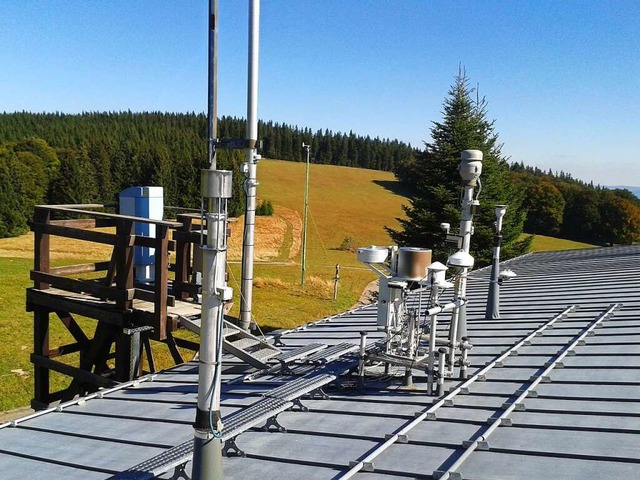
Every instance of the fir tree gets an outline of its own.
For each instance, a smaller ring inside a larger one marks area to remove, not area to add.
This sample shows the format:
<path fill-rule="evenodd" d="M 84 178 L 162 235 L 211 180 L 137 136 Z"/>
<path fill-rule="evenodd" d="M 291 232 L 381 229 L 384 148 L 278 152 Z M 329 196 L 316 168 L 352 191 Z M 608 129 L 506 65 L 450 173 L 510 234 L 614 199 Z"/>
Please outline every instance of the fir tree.
<path fill-rule="evenodd" d="M 431 131 L 432 141 L 412 166 L 412 174 L 415 180 L 416 192 L 409 205 L 405 207 L 406 219 L 399 219 L 402 230 L 387 229 L 394 241 L 401 245 L 432 248 L 435 258 L 443 259 L 452 249 L 445 244 L 443 233 L 439 226 L 441 222 L 449 222 L 453 227 L 459 223 L 459 212 L 460 178 L 457 170 L 461 151 L 468 149 L 477 149 L 483 152 L 482 190 L 479 199 L 482 205 L 474 218 L 475 231 L 471 244 L 471 252 L 479 266 L 490 263 L 495 220 L 494 205 L 505 204 L 509 206 L 503 224 L 502 258 L 508 258 L 525 253 L 530 245 L 530 240 L 520 241 L 519 237 L 523 230 L 525 212 L 522 206 L 523 194 L 512 185 L 508 165 L 501 153 L 501 145 L 494 130 L 494 121 L 487 120 L 487 99 L 471 96 L 476 90 L 469 87 L 469 80 L 462 68 L 458 74 L 443 104 L 443 118 L 441 122 L 434 122 Z"/>

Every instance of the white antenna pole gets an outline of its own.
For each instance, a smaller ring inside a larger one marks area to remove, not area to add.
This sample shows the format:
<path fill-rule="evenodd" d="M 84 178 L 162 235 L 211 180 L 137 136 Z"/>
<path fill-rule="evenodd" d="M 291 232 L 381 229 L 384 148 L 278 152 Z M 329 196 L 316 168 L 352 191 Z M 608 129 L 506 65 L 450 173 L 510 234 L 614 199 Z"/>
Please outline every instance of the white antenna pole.
<path fill-rule="evenodd" d="M 231 292 L 226 285 L 226 260 L 227 200 L 232 195 L 232 173 L 228 171 L 217 171 L 216 166 L 217 114 L 216 110 L 217 90 L 217 0 L 209 0 L 208 127 L 208 151 L 207 168 L 201 171 L 201 229 L 207 228 L 207 240 L 205 245 L 201 245 L 203 281 L 201 313 L 201 341 L 199 357 L 199 370 L 197 407 L 194 425 L 194 449 L 192 475 L 193 480 L 212 479 L 223 479 L 221 432 L 222 428 L 220 406 L 222 337 L 224 302 L 230 300 Z"/>
<path fill-rule="evenodd" d="M 473 207 L 479 205 L 478 199 L 474 199 L 474 190 L 480 181 L 479 178 L 482 171 L 482 165 L 483 153 L 478 150 L 466 150 L 461 152 L 459 170 L 462 180 L 463 192 L 461 208 L 461 217 L 459 234 L 461 238 L 461 250 L 450 257 L 448 261 L 449 266 L 458 267 L 459 275 L 456 281 L 454 295 L 455 299 L 461 299 L 466 300 L 466 289 L 468 272 L 473 266 L 474 260 L 469 253 L 471 236 L 473 232 Z M 449 366 L 453 368 L 457 346 L 461 344 L 461 339 L 467 336 L 466 303 L 452 313 L 450 335 Z M 466 366 L 461 365 L 461 376 L 466 375 Z"/>
<path fill-rule="evenodd" d="M 240 327 L 246 331 L 250 328 L 252 316 L 252 299 L 254 255 L 255 213 L 256 206 L 257 164 L 259 157 L 256 153 L 258 122 L 257 110 L 258 90 L 258 66 L 260 0 L 251 0 L 249 11 L 249 33 L 248 76 L 247 117 L 246 128 L 246 149 L 247 177 L 245 182 L 246 202 L 245 218 L 243 240 L 242 269 L 240 319 Z"/>

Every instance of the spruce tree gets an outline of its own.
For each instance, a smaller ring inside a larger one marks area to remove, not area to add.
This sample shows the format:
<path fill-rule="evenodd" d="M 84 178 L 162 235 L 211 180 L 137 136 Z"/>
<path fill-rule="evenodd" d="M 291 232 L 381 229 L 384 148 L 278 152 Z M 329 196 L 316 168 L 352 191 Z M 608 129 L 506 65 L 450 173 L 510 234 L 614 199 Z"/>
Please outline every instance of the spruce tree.
<path fill-rule="evenodd" d="M 386 228 L 393 240 L 400 245 L 432 248 L 435 259 L 443 260 L 453 249 L 445 243 L 440 223 L 449 222 L 454 229 L 459 224 L 460 206 L 460 178 L 457 170 L 461 151 L 468 149 L 477 149 L 483 151 L 482 189 L 479 196 L 481 205 L 474 218 L 475 231 L 471 241 L 471 253 L 475 258 L 477 267 L 489 264 L 492 256 L 495 217 L 494 208 L 495 204 L 507 204 L 508 208 L 503 223 L 502 259 L 524 254 L 529 248 L 531 240 L 520 240 L 526 213 L 522 207 L 523 193 L 512 184 L 508 165 L 501 152 L 501 146 L 494 128 L 494 122 L 487 119 L 487 100 L 478 97 L 475 89 L 471 88 L 465 71 L 461 68 L 443 104 L 443 118 L 441 122 L 434 122 L 431 131 L 432 143 L 425 144 L 426 148 L 412 165 L 412 175 L 415 182 L 415 195 L 405 209 L 406 219 L 398 219 L 402 228 L 398 230 Z"/>

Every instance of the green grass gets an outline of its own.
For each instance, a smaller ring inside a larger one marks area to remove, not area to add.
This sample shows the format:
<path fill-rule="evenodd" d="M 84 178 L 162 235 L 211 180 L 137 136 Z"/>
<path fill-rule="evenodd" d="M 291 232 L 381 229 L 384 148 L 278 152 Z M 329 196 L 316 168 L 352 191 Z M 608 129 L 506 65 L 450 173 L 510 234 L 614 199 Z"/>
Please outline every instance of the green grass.
<path fill-rule="evenodd" d="M 392 173 L 326 165 L 310 165 L 309 211 L 306 278 L 320 280 L 329 284 L 334 276 L 336 263 L 341 266 L 337 303 L 332 300 L 332 290 L 316 283 L 300 288 L 301 270 L 299 253 L 294 259 L 295 265 L 255 265 L 254 277 L 280 279 L 283 284 L 254 289 L 253 314 L 259 324 L 268 328 L 288 328 L 350 308 L 358 299 L 368 283 L 376 278 L 369 270 L 357 262 L 355 253 L 338 250 L 344 238 L 353 236 L 360 247 L 373 244 L 386 245 L 392 243 L 383 226 L 397 227 L 396 217 L 402 216 L 402 205 L 407 199 L 400 194 L 400 185 Z M 302 219 L 304 202 L 305 163 L 263 160 L 258 164 L 258 198 L 297 211 Z M 240 267 L 232 264 L 230 282 L 235 292 L 233 315 L 239 311 L 239 289 Z"/>
<path fill-rule="evenodd" d="M 535 235 L 532 246 L 532 252 L 556 251 L 598 247 L 594 245 L 570 240 L 540 235 Z M 523 236 L 529 236 L 529 234 L 523 234 Z"/>

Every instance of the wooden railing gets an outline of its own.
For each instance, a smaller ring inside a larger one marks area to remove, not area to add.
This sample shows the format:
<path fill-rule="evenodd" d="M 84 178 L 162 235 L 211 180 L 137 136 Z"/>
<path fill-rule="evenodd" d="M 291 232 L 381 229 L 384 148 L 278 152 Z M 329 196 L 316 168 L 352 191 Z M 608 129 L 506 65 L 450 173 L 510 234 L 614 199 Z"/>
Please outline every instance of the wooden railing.
<path fill-rule="evenodd" d="M 153 303 L 152 319 L 146 319 L 154 329 L 153 338 L 162 341 L 166 336 L 167 306 L 173 306 L 176 299 L 168 294 L 169 251 L 176 249 L 176 242 L 169 239 L 169 229 L 184 230 L 184 223 L 113 214 L 94 210 L 104 206 L 92 204 L 88 205 L 50 205 L 36 206 L 31 228 L 35 235 L 34 269 L 30 273 L 36 289 L 45 290 L 51 287 L 67 291 L 86 294 L 105 300 L 112 300 L 119 309 L 126 311 L 132 310 L 134 298 Z M 111 260 L 100 262 L 51 268 L 50 239 L 51 235 L 113 246 Z M 134 270 L 134 250 L 135 246 L 155 248 L 155 285 L 135 285 Z M 134 222 L 153 224 L 156 230 L 155 238 L 134 235 Z M 69 275 L 106 271 L 106 276 L 100 280 L 69 278 Z M 55 220 L 51 217 L 57 213 L 82 216 L 86 218 Z M 90 229 L 102 227 L 115 227 L 115 233 L 95 231 Z M 179 270 L 184 272 L 185 268 L 180 264 Z"/>

